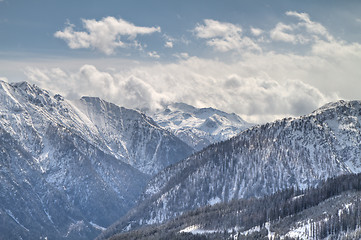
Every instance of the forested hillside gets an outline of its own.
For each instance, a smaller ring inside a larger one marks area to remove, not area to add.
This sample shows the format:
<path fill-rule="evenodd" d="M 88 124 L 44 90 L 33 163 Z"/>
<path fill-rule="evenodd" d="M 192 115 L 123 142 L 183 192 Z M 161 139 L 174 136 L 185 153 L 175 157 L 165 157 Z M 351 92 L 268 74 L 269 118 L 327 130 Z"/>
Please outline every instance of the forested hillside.
<path fill-rule="evenodd" d="M 328 237 L 336 238 L 342 236 L 346 239 L 354 239 L 358 234 L 361 224 L 361 174 L 355 175 L 345 175 L 327 180 L 316 187 L 303 190 L 291 188 L 262 198 L 241 199 L 202 208 L 188 212 L 164 224 L 147 226 L 134 231 L 117 235 L 109 238 L 113 240 L 118 239 L 132 239 L 210 239 L 267 239 L 270 234 L 276 239 L 282 238 L 291 239 L 296 236 L 294 231 L 298 231 L 298 237 L 304 239 L 321 239 Z"/>

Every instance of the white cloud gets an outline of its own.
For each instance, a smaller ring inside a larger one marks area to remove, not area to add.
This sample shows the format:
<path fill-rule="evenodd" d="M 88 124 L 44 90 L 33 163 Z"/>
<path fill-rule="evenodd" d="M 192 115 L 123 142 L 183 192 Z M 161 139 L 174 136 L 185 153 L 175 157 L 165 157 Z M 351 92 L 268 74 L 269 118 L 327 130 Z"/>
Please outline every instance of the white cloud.
<path fill-rule="evenodd" d="M 361 84 L 361 44 L 335 40 L 322 26 L 312 22 L 307 14 L 303 13 L 289 12 L 286 14 L 297 19 L 295 24 L 278 23 L 278 33 L 273 37 L 292 43 L 308 43 L 310 48 L 301 54 L 293 53 L 280 53 L 276 51 L 260 52 L 245 51 L 240 58 L 231 60 L 226 63 L 219 60 L 190 57 L 188 53 L 181 53 L 175 54 L 177 61 L 170 63 L 149 62 L 119 63 L 111 65 L 107 62 L 102 64 L 94 62 L 90 65 L 79 66 L 70 70 L 69 66 L 57 68 L 49 67 L 45 68 L 33 67 L 26 69 L 26 74 L 31 81 L 45 88 L 54 90 L 72 98 L 78 98 L 84 95 L 97 96 L 125 107 L 134 108 L 138 107 L 155 109 L 168 102 L 183 102 L 200 107 L 214 107 L 229 112 L 235 112 L 250 121 L 263 122 L 290 115 L 296 116 L 309 113 L 318 107 L 326 103 L 340 98 L 349 99 L 359 99 Z M 236 45 L 228 37 L 235 39 L 245 39 L 239 26 L 210 20 L 201 25 L 197 25 L 198 29 L 193 31 L 200 38 L 206 40 L 208 45 L 219 51 L 222 50 L 220 42 L 224 41 L 224 50 L 231 49 L 238 51 L 239 48 L 234 49 Z M 157 52 L 149 52 L 155 56 Z M 280 33 L 289 34 L 290 36 L 279 34 Z M 265 33 L 261 37 L 267 37 Z M 110 71 L 109 67 L 115 68 Z"/>
<path fill-rule="evenodd" d="M 26 74 L 30 81 L 37 83 L 46 83 L 46 86 L 50 81 L 51 83 L 51 79 L 47 76 L 49 75 L 47 70 L 42 70 L 37 68 L 27 67 L 26 72 Z"/>
<path fill-rule="evenodd" d="M 153 58 L 160 58 L 160 55 L 155 51 L 151 51 L 153 52 L 149 52 L 147 53 L 148 55 L 149 56 Z"/>
<path fill-rule="evenodd" d="M 312 46 L 312 52 L 314 55 L 326 57 L 330 58 L 334 57 L 338 57 L 334 61 L 339 61 L 339 60 L 343 61 L 346 60 L 353 61 L 357 61 L 361 58 L 360 53 L 361 55 L 361 44 L 357 43 L 354 43 L 348 44 L 344 42 L 333 42 L 319 41 Z"/>
<path fill-rule="evenodd" d="M 236 50 L 240 52 L 247 50 L 252 50 L 261 51 L 261 49 L 254 41 L 247 37 L 242 37 L 242 27 L 238 26 L 231 23 L 221 22 L 215 20 L 209 19 L 205 19 L 204 24 L 197 24 L 193 31 L 197 37 L 203 39 L 207 39 L 207 45 L 213 47 L 216 51 L 223 52 L 227 52 L 232 50 Z"/>
<path fill-rule="evenodd" d="M 189 58 L 190 57 L 188 53 L 184 52 L 183 52 L 179 54 L 181 55 L 180 56 L 185 59 Z"/>
<path fill-rule="evenodd" d="M 173 48 L 175 42 L 178 41 L 180 41 L 166 34 L 163 34 L 163 37 L 165 41 L 164 47 L 169 48 Z"/>
<path fill-rule="evenodd" d="M 141 35 L 150 34 L 161 31 L 160 27 L 139 27 L 122 19 L 118 19 L 109 16 L 97 21 L 94 19 L 84 19 L 82 20 L 85 31 L 74 31 L 74 25 L 70 24 L 62 31 L 58 31 L 53 35 L 56 37 L 65 40 L 71 49 L 86 48 L 91 48 L 96 49 L 108 55 L 113 54 L 116 48 L 123 47 L 128 47 L 132 45 L 131 40 L 135 39 L 137 35 Z"/>
<path fill-rule="evenodd" d="M 278 23 L 275 28 L 270 31 L 270 35 L 271 39 L 279 41 L 289 42 L 292 43 L 296 43 L 296 36 L 288 32 L 294 31 L 292 26 L 281 23 Z"/>
<path fill-rule="evenodd" d="M 298 18 L 299 22 L 296 24 L 292 24 L 288 25 L 280 22 L 270 31 L 270 35 L 271 39 L 278 41 L 289 42 L 295 44 L 299 43 L 302 44 L 310 43 L 312 41 L 314 42 L 323 39 L 329 41 L 334 41 L 333 36 L 329 34 L 327 30 L 322 24 L 312 21 L 307 13 L 300 13 L 293 11 L 289 11 L 285 13 L 288 16 L 292 16 Z"/>
<path fill-rule="evenodd" d="M 252 35 L 256 36 L 260 36 L 264 31 L 262 29 L 258 28 L 251 27 L 250 29 L 252 34 Z"/>
<path fill-rule="evenodd" d="M 190 40 L 186 37 L 183 35 L 179 41 L 184 44 L 187 45 L 189 45 L 191 42 L 191 40 Z"/>
<path fill-rule="evenodd" d="M 199 24 L 195 27 L 194 31 L 195 31 L 197 37 L 202 38 L 207 38 L 205 39 L 220 37 L 224 38 L 228 36 L 241 36 L 242 31 L 241 27 L 234 25 L 235 24 L 220 22 L 215 20 L 209 19 L 205 19 L 204 21 L 204 25 Z"/>
<path fill-rule="evenodd" d="M 78 71 L 68 74 L 58 68 L 46 69 L 42 69 L 30 67 L 26 68 L 26 74 L 31 82 L 48 89 L 55 93 L 59 93 L 71 99 L 78 99 L 82 96 L 96 96 L 130 108 L 142 108 L 155 109 L 160 107 L 160 104 L 166 101 L 166 97 L 159 94 L 147 83 L 141 79 L 131 74 L 124 76 L 120 74 L 114 74 L 112 70 L 108 72 L 98 70 L 94 65 L 83 65 Z"/>
<path fill-rule="evenodd" d="M 189 54 L 186 52 L 181 52 L 183 53 L 179 53 L 173 54 L 173 56 L 180 60 L 184 60 L 190 58 Z"/>
<path fill-rule="evenodd" d="M 132 108 L 144 108 L 155 109 L 168 102 L 183 102 L 200 107 L 213 107 L 230 112 L 235 112 L 252 121 L 262 122 L 285 116 L 307 114 L 324 103 L 339 98 L 335 93 L 326 94 L 314 85 L 312 81 L 306 82 L 315 72 L 321 72 L 325 70 L 325 65 L 316 64 L 323 61 L 315 57 L 302 57 L 294 55 L 253 54 L 245 56 L 244 60 L 228 64 L 215 60 L 210 60 L 193 57 L 175 63 L 167 64 L 156 63 L 149 66 L 138 66 L 124 70 L 112 71 L 100 70 L 94 66 L 84 65 L 78 71 L 67 74 L 62 71 L 52 69 L 46 70 L 33 69 L 27 73 L 32 80 L 38 79 L 37 83 L 43 87 L 52 89 L 72 98 L 78 98 L 83 95 L 97 96 L 125 107 Z M 331 83 L 334 79 L 327 79 Z M 322 81 L 321 77 L 316 81 Z"/>
<path fill-rule="evenodd" d="M 167 41 L 164 46 L 167 48 L 173 48 L 173 42 L 171 41 Z"/>
<path fill-rule="evenodd" d="M 299 18 L 302 22 L 301 21 L 298 25 L 298 27 L 305 27 L 307 32 L 311 34 L 316 34 L 312 37 L 321 36 L 325 37 L 328 41 L 332 41 L 334 40 L 332 36 L 328 33 L 327 29 L 321 24 L 316 22 L 311 21 L 309 15 L 306 13 L 300 13 L 293 11 L 290 11 L 286 12 L 287 17 L 288 16 L 293 16 Z"/>
<path fill-rule="evenodd" d="M 160 108 L 162 103 L 166 101 L 166 96 L 160 94 L 156 92 L 152 86 L 143 80 L 132 75 L 128 76 L 124 82 L 120 82 L 119 89 L 124 96 L 122 99 L 123 105 L 128 106 L 134 108 L 140 108 L 153 109 Z"/>
<path fill-rule="evenodd" d="M 288 113 L 292 115 L 298 115 L 307 113 L 318 107 L 319 105 L 328 101 L 328 97 L 323 94 L 316 88 L 299 80 L 294 80 L 278 81 L 265 76 L 253 78 L 254 77 L 243 78 L 238 75 L 233 75 L 227 78 L 226 78 L 224 87 L 228 90 L 229 100 L 236 99 L 239 101 L 230 101 L 232 108 L 238 111 L 254 117 L 261 114 L 263 118 L 273 114 L 277 115 L 284 116 Z"/>

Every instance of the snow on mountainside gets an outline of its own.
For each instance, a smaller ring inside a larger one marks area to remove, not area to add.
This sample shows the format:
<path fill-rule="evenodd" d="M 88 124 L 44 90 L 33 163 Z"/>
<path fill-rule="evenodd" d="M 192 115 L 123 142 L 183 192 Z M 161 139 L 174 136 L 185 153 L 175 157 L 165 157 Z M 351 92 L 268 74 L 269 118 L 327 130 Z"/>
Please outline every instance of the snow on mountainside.
<path fill-rule="evenodd" d="M 360 239 L 361 233 L 359 224 L 361 211 L 360 205 L 361 193 L 361 174 L 350 174 L 329 179 L 315 187 L 302 190 L 292 188 L 260 198 L 240 199 L 201 208 L 186 213 L 162 224 L 155 224 L 142 227 L 136 230 L 112 236 L 112 240 L 122 240 L 135 239 L 140 240 L 163 239 L 203 239 L 207 240 L 232 239 L 337 239 Z"/>
<path fill-rule="evenodd" d="M 264 196 L 292 186 L 296 186 L 303 189 L 309 186 L 315 186 L 323 179 L 344 174 L 361 172 L 361 101 L 340 101 L 325 106 L 306 116 L 285 119 L 247 129 L 237 136 L 227 141 L 211 145 L 202 151 L 166 169 L 153 178 L 148 185 L 141 204 L 111 228 L 121 231 L 126 226 L 133 228 L 143 224 L 158 223 L 174 217 L 186 211 L 217 202 L 226 202 L 232 199 Z"/>
<path fill-rule="evenodd" d="M 0 196 L 0 221 L 4 223 L 1 227 L 1 232 L 9 234 L 8 238 L 38 239 L 46 236 L 54 238 L 87 239 L 95 236 L 101 228 L 110 224 L 132 207 L 143 190 L 150 175 L 175 162 L 184 158 L 192 153 L 192 148 L 167 131 L 157 126 L 153 120 L 137 111 L 122 108 L 97 98 L 86 97 L 74 102 L 68 101 L 59 95 L 53 96 L 47 91 L 25 82 L 9 84 L 1 81 L 0 86 L 0 168 L 1 191 Z"/>
<path fill-rule="evenodd" d="M 25 82 L 10 85 L 3 82 L 2 87 L 2 110 L 6 115 L 1 119 L 0 124 L 19 141 L 24 143 L 26 149 L 38 155 L 39 162 L 45 169 L 48 164 L 43 158 L 49 154 L 45 141 L 42 149 L 38 149 L 39 145 L 35 142 L 29 141 L 28 129 L 21 129 L 30 126 L 35 133 L 40 136 L 46 133 L 46 127 L 50 124 L 60 125 L 76 134 L 106 153 L 135 167 L 146 174 L 153 174 L 167 166 L 180 160 L 192 153 L 192 149 L 169 132 L 157 126 L 152 119 L 137 111 L 123 108 L 97 98 L 85 97 L 78 101 L 66 101 L 61 95 L 50 96 L 48 92 Z M 175 148 L 171 148 L 174 144 Z"/>
<path fill-rule="evenodd" d="M 141 171 L 147 174 L 153 175 L 167 166 L 177 162 L 190 155 L 194 150 L 171 133 L 157 125 L 152 119 L 137 111 L 123 108 L 94 97 L 84 97 L 76 104 L 93 124 L 94 124 L 101 136 L 101 140 L 96 139 L 96 143 L 102 142 L 104 147 L 104 151 L 109 153 L 131 165 Z"/>
<path fill-rule="evenodd" d="M 154 113 L 150 113 L 155 121 L 161 126 L 172 132 L 182 140 L 197 150 L 200 150 L 213 143 L 226 140 L 232 137 L 253 125 L 248 123 L 234 113 L 230 114 L 213 108 L 198 108 L 182 103 L 175 103 L 168 106 L 164 110 L 159 110 Z"/>

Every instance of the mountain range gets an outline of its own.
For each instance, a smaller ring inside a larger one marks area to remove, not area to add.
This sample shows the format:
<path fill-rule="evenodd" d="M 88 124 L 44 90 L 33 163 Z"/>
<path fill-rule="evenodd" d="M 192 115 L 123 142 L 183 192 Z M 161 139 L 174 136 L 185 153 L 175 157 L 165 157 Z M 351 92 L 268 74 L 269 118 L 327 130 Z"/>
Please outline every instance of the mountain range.
<path fill-rule="evenodd" d="M 2 234 L 5 239 L 38 239 L 46 236 L 52 239 L 88 239 L 96 236 L 100 231 L 123 215 L 134 205 L 150 177 L 165 167 L 178 161 L 192 154 L 194 150 L 171 133 L 160 127 L 151 119 L 138 111 L 123 108 L 97 98 L 85 97 L 77 101 L 69 101 L 60 95 L 51 93 L 27 82 L 12 83 L 0 82 L 0 146 L 1 150 L 0 173 L 1 184 L 0 199 L 0 219 L 3 230 Z"/>
<path fill-rule="evenodd" d="M 155 233 L 170 237 L 163 231 L 167 228 L 174 238 L 183 239 L 208 239 L 246 237 L 250 239 L 275 236 L 306 239 L 311 236 L 334 236 L 345 233 L 345 227 L 352 228 L 354 236 L 358 236 L 358 228 L 353 222 L 339 219 L 356 219 L 349 214 L 359 214 L 359 202 L 351 200 L 359 197 L 359 188 L 347 188 L 324 195 L 330 189 L 324 186 L 325 179 L 338 179 L 337 185 L 358 179 L 361 168 L 361 101 L 340 101 L 327 104 L 308 115 L 280 120 L 260 125 L 250 124 L 235 114 L 229 114 L 213 108 L 198 108 L 182 103 L 174 103 L 152 112 L 127 109 L 95 97 L 83 97 L 78 100 L 70 100 L 26 82 L 10 83 L 0 81 L 0 236 L 5 239 L 91 239 L 101 234 L 97 239 L 128 237 L 136 240 L 140 234 Z M 288 204 L 296 199 L 305 199 L 309 195 L 315 205 L 297 206 L 291 211 L 298 220 L 289 221 L 289 215 L 283 215 L 285 207 L 259 208 L 268 201 Z M 252 225 L 252 218 L 241 224 L 229 225 L 229 218 L 242 216 L 241 204 L 247 203 L 247 209 L 257 209 L 251 212 L 261 220 Z M 219 222 L 205 221 L 213 214 L 219 215 Z M 351 179 L 335 177 L 350 174 Z M 278 216 L 278 222 L 274 222 L 270 216 Z M 322 215 L 322 211 L 329 211 L 332 215 Z M 317 217 L 322 220 L 308 224 Z M 327 219 L 333 219 L 331 226 Z"/>
<path fill-rule="evenodd" d="M 165 106 L 164 109 L 160 109 L 149 113 L 150 116 L 162 127 L 173 133 L 183 141 L 196 150 L 199 151 L 211 144 L 222 141 L 227 140 L 255 124 L 250 124 L 234 113 L 230 114 L 213 108 L 197 108 L 184 103 L 174 103 Z"/>
<path fill-rule="evenodd" d="M 105 237 L 127 230 L 136 229 L 142 225 L 153 224 L 158 224 L 174 218 L 186 212 L 197 208 L 242 198 L 263 197 L 291 187 L 296 187 L 300 189 L 316 186 L 323 180 L 336 176 L 361 172 L 361 163 L 359 157 L 361 153 L 361 101 L 340 101 L 325 105 L 310 114 L 296 118 L 288 118 L 249 128 L 229 140 L 211 145 L 199 152 L 163 170 L 150 180 L 139 204 L 115 224 L 100 236 Z"/>

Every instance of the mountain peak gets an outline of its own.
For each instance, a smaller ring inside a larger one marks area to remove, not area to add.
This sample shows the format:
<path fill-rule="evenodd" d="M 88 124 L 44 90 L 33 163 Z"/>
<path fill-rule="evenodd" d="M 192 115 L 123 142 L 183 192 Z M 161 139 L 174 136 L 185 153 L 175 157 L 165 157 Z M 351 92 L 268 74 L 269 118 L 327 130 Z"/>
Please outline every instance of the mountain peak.
<path fill-rule="evenodd" d="M 188 104 L 179 102 L 177 103 L 169 104 L 164 109 L 157 111 L 151 115 L 158 124 L 172 132 L 189 145 L 193 147 L 197 150 L 200 150 L 213 143 L 225 140 L 232 137 L 251 126 L 253 124 L 248 123 L 234 113 L 230 114 L 210 107 L 208 108 L 197 108 Z"/>
<path fill-rule="evenodd" d="M 312 114 L 317 114 L 328 111 L 329 110 L 335 110 L 340 109 L 339 111 L 343 111 L 339 108 L 355 108 L 360 109 L 361 107 L 361 101 L 357 100 L 345 101 L 347 100 L 341 100 L 334 102 L 330 102 L 324 105 L 312 112 Z"/>
<path fill-rule="evenodd" d="M 17 82 L 9 84 L 16 88 L 23 88 L 23 89 L 31 87 L 31 84 L 27 81 L 20 81 L 22 82 Z"/>
<path fill-rule="evenodd" d="M 38 94 L 38 95 L 43 93 L 48 94 L 49 94 L 47 90 L 42 89 L 36 85 L 34 84 L 30 84 L 29 82 L 25 81 L 21 82 L 13 83 L 9 84 L 14 87 L 16 89 L 18 89 L 28 94 Z"/>

